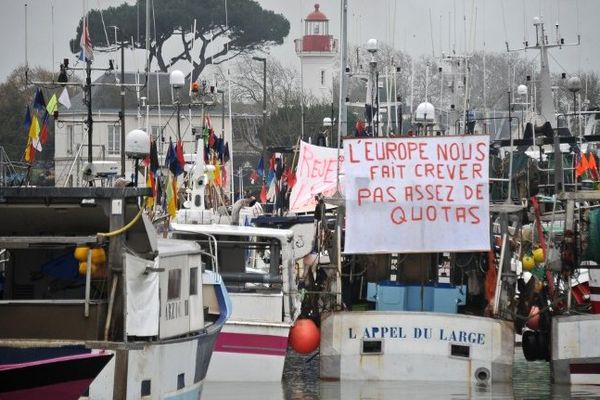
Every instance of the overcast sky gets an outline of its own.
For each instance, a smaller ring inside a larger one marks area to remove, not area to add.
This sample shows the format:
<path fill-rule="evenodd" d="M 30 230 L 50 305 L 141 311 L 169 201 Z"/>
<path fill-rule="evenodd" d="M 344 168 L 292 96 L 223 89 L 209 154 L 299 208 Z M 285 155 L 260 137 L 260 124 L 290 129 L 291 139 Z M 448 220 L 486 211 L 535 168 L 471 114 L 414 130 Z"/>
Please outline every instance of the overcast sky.
<path fill-rule="evenodd" d="M 533 42 L 535 35 L 532 23 L 533 16 L 543 15 L 551 40 L 554 40 L 554 24 L 559 21 L 561 33 L 567 43 L 577 41 L 577 33 L 582 35 L 582 46 L 552 51 L 551 71 L 575 73 L 579 70 L 600 72 L 600 54 L 598 43 L 600 36 L 600 0 L 349 0 L 348 37 L 350 44 L 363 44 L 371 37 L 393 45 L 396 49 L 405 51 L 414 56 L 438 54 L 453 46 L 462 53 L 465 48 L 465 31 L 468 38 L 474 24 L 475 49 L 485 48 L 490 51 L 503 52 L 507 40 L 512 48 L 520 47 L 525 37 Z M 25 63 L 25 4 L 28 3 L 28 56 L 30 66 L 56 67 L 64 57 L 74 57 L 69 53 L 68 41 L 75 36 L 75 30 L 84 8 L 84 0 L 1 0 L 0 46 L 3 56 L 0 60 L 0 81 L 4 81 L 6 77 L 17 65 Z M 299 69 L 299 60 L 294 51 L 293 40 L 303 34 L 302 19 L 313 10 L 314 0 L 258 0 L 262 7 L 282 14 L 291 22 L 291 30 L 283 45 L 271 48 L 268 55 Z M 330 20 L 330 32 L 339 38 L 340 6 L 341 0 L 319 0 L 321 10 Z M 122 4 L 123 0 L 87 0 L 88 5 L 93 8 Z M 143 59 L 127 60 L 128 70 L 143 69 Z M 106 64 L 105 58 L 97 60 L 98 66 Z M 526 52 L 527 57 L 535 57 L 537 52 Z M 200 13 L 202 0 L 198 0 Z"/>

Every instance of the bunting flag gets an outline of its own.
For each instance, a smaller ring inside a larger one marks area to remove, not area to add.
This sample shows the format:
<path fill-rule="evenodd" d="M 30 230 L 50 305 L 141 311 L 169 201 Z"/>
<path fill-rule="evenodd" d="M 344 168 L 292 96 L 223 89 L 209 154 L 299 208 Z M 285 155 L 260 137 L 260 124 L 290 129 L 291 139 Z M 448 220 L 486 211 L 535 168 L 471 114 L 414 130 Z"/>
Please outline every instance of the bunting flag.
<path fill-rule="evenodd" d="M 83 18 L 82 27 L 82 32 L 80 40 L 80 44 L 81 50 L 79 58 L 82 61 L 86 60 L 90 62 L 94 60 L 93 47 L 89 33 L 88 24 L 88 20 L 87 16 Z"/>
<path fill-rule="evenodd" d="M 42 144 L 46 144 L 48 137 L 48 126 L 49 114 L 48 112 L 44 112 L 44 116 L 42 120 L 42 125 L 40 129 L 40 140 Z"/>
<path fill-rule="evenodd" d="M 176 200 L 176 181 L 173 176 L 169 174 L 168 182 L 167 185 L 166 192 L 167 212 L 172 219 L 176 216 L 177 209 Z"/>
<path fill-rule="evenodd" d="M 263 182 L 263 184 L 260 193 L 260 199 L 261 203 L 266 203 L 267 201 L 267 191 L 265 186 Z"/>
<path fill-rule="evenodd" d="M 71 107 L 71 103 L 69 94 L 67 88 L 64 88 L 61 94 L 58 99 L 58 102 L 68 109 L 72 108 Z"/>
<path fill-rule="evenodd" d="M 37 87 L 34 100 L 33 107 L 40 112 L 44 111 L 46 107 L 46 105 L 45 100 L 42 91 L 38 88 Z"/>
<path fill-rule="evenodd" d="M 59 110 L 58 109 L 58 100 L 56 96 L 56 94 L 53 94 L 46 106 L 46 110 L 48 114 L 53 115 L 55 111 Z"/>
<path fill-rule="evenodd" d="M 182 171 L 184 171 L 183 170 L 185 166 L 185 160 L 184 156 L 183 147 L 181 139 L 178 139 L 176 143 L 176 158 Z"/>

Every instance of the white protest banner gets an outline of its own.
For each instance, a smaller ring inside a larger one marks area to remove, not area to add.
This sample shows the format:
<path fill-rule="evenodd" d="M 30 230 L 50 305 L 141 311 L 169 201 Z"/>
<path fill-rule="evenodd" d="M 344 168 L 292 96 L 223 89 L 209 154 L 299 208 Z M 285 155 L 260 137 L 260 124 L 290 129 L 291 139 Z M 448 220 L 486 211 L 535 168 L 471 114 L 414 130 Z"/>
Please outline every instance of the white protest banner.
<path fill-rule="evenodd" d="M 398 138 L 372 138 L 344 140 L 344 156 L 346 215 L 345 253 L 396 253 L 459 251 L 486 251 L 490 249 L 489 214 L 489 162 L 489 136 L 447 136 L 441 137 Z"/>
<path fill-rule="evenodd" d="M 298 166 L 296 172 L 296 183 L 291 192 L 290 197 L 290 211 L 297 211 L 305 209 L 310 206 L 316 205 L 315 196 L 321 193 L 326 197 L 333 195 L 336 191 L 337 177 L 337 165 L 338 149 L 312 145 L 302 141 L 300 148 Z M 340 152 L 340 169 L 343 169 L 343 153 Z"/>

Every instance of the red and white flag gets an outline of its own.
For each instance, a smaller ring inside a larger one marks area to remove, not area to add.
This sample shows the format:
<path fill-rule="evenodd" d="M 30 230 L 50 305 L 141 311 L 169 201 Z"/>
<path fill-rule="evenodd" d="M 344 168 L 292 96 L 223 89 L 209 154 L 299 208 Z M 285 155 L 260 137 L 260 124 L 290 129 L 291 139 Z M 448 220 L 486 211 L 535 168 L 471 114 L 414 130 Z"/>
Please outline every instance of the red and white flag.
<path fill-rule="evenodd" d="M 82 34 L 80 40 L 81 51 L 79 59 L 83 61 L 86 60 L 93 61 L 94 58 L 93 53 L 93 47 L 89 33 L 87 16 L 83 18 Z"/>

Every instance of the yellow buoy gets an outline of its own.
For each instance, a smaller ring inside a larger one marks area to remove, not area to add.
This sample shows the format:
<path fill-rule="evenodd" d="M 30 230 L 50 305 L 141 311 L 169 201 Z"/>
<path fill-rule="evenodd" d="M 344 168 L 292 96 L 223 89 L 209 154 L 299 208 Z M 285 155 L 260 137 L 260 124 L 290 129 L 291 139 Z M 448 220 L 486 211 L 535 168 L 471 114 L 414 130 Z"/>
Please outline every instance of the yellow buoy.
<path fill-rule="evenodd" d="M 100 247 L 92 249 L 92 262 L 95 264 L 102 264 L 106 262 L 106 254 L 104 249 Z"/>
<path fill-rule="evenodd" d="M 79 274 L 81 275 L 85 275 L 87 271 L 87 262 L 83 262 L 82 260 L 79 265 Z"/>
<path fill-rule="evenodd" d="M 533 256 L 534 260 L 536 263 L 540 263 L 544 262 L 545 258 L 544 250 L 542 248 L 538 248 L 534 250 L 533 251 Z"/>
<path fill-rule="evenodd" d="M 522 266 L 524 270 L 528 271 L 532 270 L 535 266 L 535 262 L 534 258 L 530 255 L 524 255 L 522 259 Z"/>
<path fill-rule="evenodd" d="M 85 246 L 80 246 L 75 249 L 74 253 L 74 257 L 79 261 L 84 262 L 82 261 L 87 261 L 87 254 L 88 256 L 89 247 Z"/>

